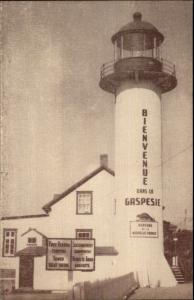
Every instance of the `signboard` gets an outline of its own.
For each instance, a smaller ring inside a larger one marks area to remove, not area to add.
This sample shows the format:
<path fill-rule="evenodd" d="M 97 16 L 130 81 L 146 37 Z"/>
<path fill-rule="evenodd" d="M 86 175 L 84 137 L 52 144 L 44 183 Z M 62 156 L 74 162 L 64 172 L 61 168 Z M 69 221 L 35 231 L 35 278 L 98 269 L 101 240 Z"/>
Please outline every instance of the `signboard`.
<path fill-rule="evenodd" d="M 77 239 L 55 238 L 47 238 L 47 247 L 46 270 L 61 270 L 82 271 L 93 271 L 95 268 L 95 239 Z"/>
<path fill-rule="evenodd" d="M 73 240 L 72 241 L 72 270 L 76 270 L 78 271 L 82 270 L 87 271 L 91 271 L 95 269 L 95 257 L 94 253 L 95 241 L 94 239 L 75 239 Z"/>
<path fill-rule="evenodd" d="M 130 224 L 130 237 L 139 238 L 158 238 L 158 222 L 152 222 L 144 221 L 146 222 L 140 221 L 131 221 Z"/>
<path fill-rule="evenodd" d="M 47 250 L 46 269 L 49 270 L 71 270 L 71 263 L 70 265 L 71 259 L 71 239 L 64 239 L 50 238 L 48 239 L 47 240 Z"/>

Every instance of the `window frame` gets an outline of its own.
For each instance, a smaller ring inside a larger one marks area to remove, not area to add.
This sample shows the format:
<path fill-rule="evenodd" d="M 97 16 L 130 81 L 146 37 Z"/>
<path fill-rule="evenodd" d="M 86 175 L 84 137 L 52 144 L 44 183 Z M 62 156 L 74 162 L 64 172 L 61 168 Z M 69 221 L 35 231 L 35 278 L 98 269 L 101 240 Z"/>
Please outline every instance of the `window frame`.
<path fill-rule="evenodd" d="M 15 228 L 3 228 L 3 239 L 2 256 L 5 257 L 15 257 L 15 255 L 17 248 L 17 229 Z M 6 232 L 14 232 L 14 249 L 13 254 L 10 253 L 11 237 L 10 235 L 9 239 L 7 236 L 7 238 L 9 241 L 9 253 L 6 253 L 5 249 L 6 243 Z"/>
<path fill-rule="evenodd" d="M 28 245 L 37 245 L 37 238 L 35 237 L 28 237 L 27 244 Z M 34 242 L 30 242 L 29 239 L 33 239 L 36 241 Z"/>
<path fill-rule="evenodd" d="M 83 239 L 84 240 L 93 239 L 93 229 L 84 229 L 86 228 L 82 229 L 78 228 L 80 229 L 76 229 L 76 239 Z M 89 232 L 90 233 L 90 237 L 89 238 L 85 238 L 81 237 L 83 238 L 78 237 L 78 235 L 80 232 L 84 233 L 85 231 L 85 233 Z"/>
<path fill-rule="evenodd" d="M 76 191 L 76 215 L 92 215 L 93 213 L 93 191 Z M 90 194 L 90 202 L 91 200 L 90 207 L 91 205 L 90 210 L 89 214 L 88 212 L 84 213 L 80 213 L 78 209 L 78 205 L 79 207 L 78 203 L 79 197 L 78 199 L 80 193 L 81 194 L 85 194 L 83 193 L 88 194 Z"/>

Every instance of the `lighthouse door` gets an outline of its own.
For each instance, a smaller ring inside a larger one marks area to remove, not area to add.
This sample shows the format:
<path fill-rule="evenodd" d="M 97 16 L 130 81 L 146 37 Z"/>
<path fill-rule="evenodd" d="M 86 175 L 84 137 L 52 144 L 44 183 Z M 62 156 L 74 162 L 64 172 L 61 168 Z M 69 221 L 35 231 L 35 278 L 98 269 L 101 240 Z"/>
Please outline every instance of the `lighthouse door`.
<path fill-rule="evenodd" d="M 34 258 L 33 256 L 25 255 L 24 256 L 20 256 L 20 260 L 19 275 L 19 287 L 22 288 L 33 288 L 33 282 L 34 264 Z"/>

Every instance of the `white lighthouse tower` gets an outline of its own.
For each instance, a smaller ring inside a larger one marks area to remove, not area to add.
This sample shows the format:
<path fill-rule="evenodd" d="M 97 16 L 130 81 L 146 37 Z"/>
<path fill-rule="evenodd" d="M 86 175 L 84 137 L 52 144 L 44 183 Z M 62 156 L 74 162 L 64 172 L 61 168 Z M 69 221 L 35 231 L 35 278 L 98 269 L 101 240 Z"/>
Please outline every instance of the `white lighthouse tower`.
<path fill-rule="evenodd" d="M 141 13 L 137 12 L 133 16 L 134 20 L 122 28 L 112 36 L 112 42 L 114 46 L 114 62 L 103 64 L 101 71 L 100 87 L 105 90 L 115 95 L 115 182 L 116 220 L 114 229 L 115 243 L 119 253 L 115 266 L 115 274 L 120 275 L 133 271 L 140 286 L 175 286 L 176 281 L 163 253 L 163 228 L 162 205 L 161 130 L 161 94 L 173 89 L 177 84 L 174 65 L 161 57 L 160 47 L 164 39 L 163 35 L 151 24 L 142 20 Z"/>

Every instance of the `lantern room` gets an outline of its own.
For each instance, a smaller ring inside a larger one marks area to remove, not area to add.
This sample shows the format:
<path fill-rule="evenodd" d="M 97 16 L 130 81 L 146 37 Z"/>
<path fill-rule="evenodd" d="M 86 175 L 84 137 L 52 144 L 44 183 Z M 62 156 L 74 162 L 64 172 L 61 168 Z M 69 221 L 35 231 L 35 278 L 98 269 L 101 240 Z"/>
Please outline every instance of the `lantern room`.
<path fill-rule="evenodd" d="M 114 60 L 110 62 L 103 64 L 101 68 L 101 72 L 100 87 L 108 92 L 115 93 L 117 88 L 123 80 L 133 80 L 137 81 L 146 80 L 151 80 L 156 86 L 160 88 L 161 93 L 164 93 L 174 88 L 177 84 L 174 64 L 162 58 L 161 47 L 164 37 L 158 30 L 157 28 L 150 23 L 142 20 L 142 16 L 140 12 L 133 13 L 133 21 L 122 27 L 118 32 L 113 35 L 111 39 L 114 46 Z"/>
<path fill-rule="evenodd" d="M 160 46 L 164 39 L 163 35 L 151 24 L 142 20 L 142 16 L 140 12 L 136 12 L 133 16 L 134 21 L 121 28 L 117 33 L 112 36 L 112 42 L 114 46 L 114 55 L 115 61 L 126 57 L 140 57 L 142 56 L 155 58 L 160 60 Z"/>

